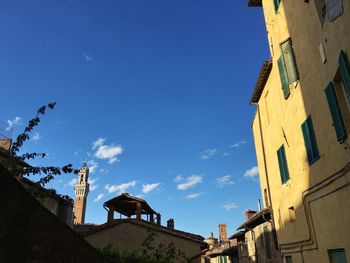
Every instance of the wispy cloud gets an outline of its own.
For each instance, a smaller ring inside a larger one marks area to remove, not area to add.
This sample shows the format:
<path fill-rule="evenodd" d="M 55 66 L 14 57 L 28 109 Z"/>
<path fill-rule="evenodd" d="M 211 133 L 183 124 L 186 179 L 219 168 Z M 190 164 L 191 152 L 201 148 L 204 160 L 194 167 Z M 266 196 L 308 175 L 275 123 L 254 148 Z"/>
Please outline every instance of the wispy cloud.
<path fill-rule="evenodd" d="M 244 173 L 244 177 L 249 178 L 253 178 L 253 179 L 257 177 L 259 173 L 258 168 L 259 167 L 255 166 L 251 168 L 245 171 L 247 172 Z"/>
<path fill-rule="evenodd" d="M 120 194 L 127 191 L 130 188 L 132 188 L 136 186 L 137 181 L 133 180 L 135 181 L 132 181 L 118 185 L 111 185 L 107 184 L 105 185 L 105 189 L 106 189 L 108 193 L 113 193 L 118 192 L 116 193 Z"/>
<path fill-rule="evenodd" d="M 232 176 L 231 175 L 227 175 L 225 176 L 221 176 L 223 177 L 216 178 L 216 182 L 219 187 L 221 188 L 225 186 L 226 185 L 232 185 L 236 183 L 232 180 Z"/>
<path fill-rule="evenodd" d="M 73 178 L 64 186 L 74 187 L 77 181 L 77 178 Z"/>
<path fill-rule="evenodd" d="M 17 117 L 14 118 L 16 119 L 10 120 L 7 121 L 8 125 L 5 129 L 6 131 L 10 131 L 13 127 L 17 125 L 21 125 L 22 123 L 22 118 L 17 116 Z"/>
<path fill-rule="evenodd" d="M 94 58 L 90 56 L 84 52 L 83 51 L 83 56 L 86 62 L 92 61 Z"/>
<path fill-rule="evenodd" d="M 94 199 L 93 198 L 93 202 L 97 202 L 101 200 L 105 195 L 102 193 L 100 194 Z"/>
<path fill-rule="evenodd" d="M 31 140 L 33 141 L 37 141 L 41 139 L 41 135 L 37 132 L 35 132 L 32 137 Z"/>
<path fill-rule="evenodd" d="M 177 182 L 175 183 L 180 182 L 185 178 L 182 176 L 182 175 L 178 175 L 174 178 L 174 182 Z"/>
<path fill-rule="evenodd" d="M 187 178 L 187 179 L 178 184 L 177 187 L 178 190 L 186 190 L 193 187 L 199 183 L 201 183 L 203 180 L 203 176 L 197 175 L 192 175 L 188 177 Z"/>
<path fill-rule="evenodd" d="M 105 138 L 99 137 L 99 138 L 92 142 L 92 149 L 94 150 L 100 146 L 104 145 L 104 144 L 106 140 Z"/>
<path fill-rule="evenodd" d="M 242 140 L 240 141 L 233 143 L 235 144 L 230 145 L 230 148 L 238 148 L 243 145 L 247 143 L 246 140 Z"/>
<path fill-rule="evenodd" d="M 118 145 L 114 146 L 113 144 L 107 145 L 105 143 L 106 139 L 104 138 L 99 137 L 97 140 L 92 143 L 92 150 L 96 150 L 94 156 L 100 159 L 108 160 L 108 164 L 112 164 L 117 161 L 118 161 L 118 155 L 122 154 L 124 150 L 122 146 Z"/>
<path fill-rule="evenodd" d="M 234 208 L 238 208 L 238 205 L 236 203 L 232 202 L 226 202 L 222 207 L 228 211 L 234 209 Z"/>
<path fill-rule="evenodd" d="M 193 199 L 197 198 L 203 194 L 201 193 L 192 193 L 194 194 L 190 194 L 185 197 L 187 199 Z"/>
<path fill-rule="evenodd" d="M 97 178 L 93 179 L 89 177 L 88 179 L 89 187 L 90 191 L 93 191 L 97 189 L 98 188 L 98 184 L 97 186 L 96 181 L 99 179 Z"/>
<path fill-rule="evenodd" d="M 230 153 L 228 152 L 224 152 L 222 155 L 225 157 L 230 155 Z"/>
<path fill-rule="evenodd" d="M 218 153 L 217 149 L 208 149 L 200 153 L 200 159 L 205 160 L 207 160 L 214 156 L 214 155 Z"/>
<path fill-rule="evenodd" d="M 146 194 L 156 189 L 160 186 L 160 183 L 154 183 L 150 184 L 143 184 L 142 188 L 142 192 Z"/>
<path fill-rule="evenodd" d="M 89 171 L 91 174 L 95 172 L 98 167 L 98 163 L 94 160 L 92 159 L 88 161 L 87 160 L 87 164 L 89 168 Z"/>

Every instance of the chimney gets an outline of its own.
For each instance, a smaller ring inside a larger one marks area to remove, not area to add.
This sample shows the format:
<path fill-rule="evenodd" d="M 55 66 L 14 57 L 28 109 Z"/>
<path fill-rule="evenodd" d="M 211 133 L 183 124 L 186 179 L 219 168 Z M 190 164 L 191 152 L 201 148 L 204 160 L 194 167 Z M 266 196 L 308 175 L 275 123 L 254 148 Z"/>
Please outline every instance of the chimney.
<path fill-rule="evenodd" d="M 174 219 L 170 218 L 167 222 L 167 228 L 171 230 L 174 230 Z"/>
<path fill-rule="evenodd" d="M 213 239 L 213 232 L 210 232 L 210 238 Z"/>
<path fill-rule="evenodd" d="M 157 224 L 160 225 L 161 225 L 161 214 L 159 213 L 157 213 Z"/>
<path fill-rule="evenodd" d="M 260 213 L 261 209 L 261 201 L 262 200 L 258 199 L 258 210 Z"/>
<path fill-rule="evenodd" d="M 220 224 L 218 225 L 219 229 L 219 234 L 220 242 L 226 242 L 227 240 L 227 235 L 226 224 Z"/>
<path fill-rule="evenodd" d="M 248 210 L 245 211 L 246 218 L 246 222 L 247 221 L 253 216 L 257 213 L 256 211 L 248 209 Z"/>

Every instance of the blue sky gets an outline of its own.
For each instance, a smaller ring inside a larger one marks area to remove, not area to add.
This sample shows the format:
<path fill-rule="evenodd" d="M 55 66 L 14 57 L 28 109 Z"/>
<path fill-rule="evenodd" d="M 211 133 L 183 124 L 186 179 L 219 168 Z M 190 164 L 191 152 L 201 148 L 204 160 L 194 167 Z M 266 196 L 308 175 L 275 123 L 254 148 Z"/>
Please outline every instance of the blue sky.
<path fill-rule="evenodd" d="M 51 101 L 57 101 L 56 109 L 47 113 L 33 133 L 30 141 L 23 146 L 23 151 L 48 152 L 48 157 L 31 163 L 45 165 L 63 165 L 71 162 L 76 168 L 86 161 L 93 171 L 90 176 L 93 191 L 89 193 L 86 222 L 103 223 L 107 216 L 102 204 L 122 191 L 141 196 L 157 211 L 162 214 L 163 224 L 169 218 L 175 218 L 175 228 L 207 236 L 212 230 L 217 236 L 217 223 L 228 223 L 228 234 L 234 234 L 236 227 L 244 221 L 244 211 L 248 208 L 256 209 L 260 194 L 251 124 L 255 109 L 249 101 L 261 64 L 269 55 L 261 8 L 247 8 L 247 1 L 179 0 L 175 1 L 153 0 L 103 0 L 35 0 L 21 1 L 13 0 L 0 3 L 0 45 L 1 127 L 13 126 L 13 137 L 19 133 L 38 107 Z M 73 174 L 56 177 L 51 186 L 61 193 L 74 196 L 72 184 Z"/>

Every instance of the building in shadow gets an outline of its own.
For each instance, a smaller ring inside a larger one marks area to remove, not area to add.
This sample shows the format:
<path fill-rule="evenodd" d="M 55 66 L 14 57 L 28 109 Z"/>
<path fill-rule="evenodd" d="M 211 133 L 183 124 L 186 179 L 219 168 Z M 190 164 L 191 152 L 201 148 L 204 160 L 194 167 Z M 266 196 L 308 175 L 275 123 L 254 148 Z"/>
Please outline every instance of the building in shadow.
<path fill-rule="evenodd" d="M 107 212 L 107 222 L 101 225 L 87 224 L 75 224 L 74 229 L 92 245 L 96 248 L 102 248 L 111 245 L 118 247 L 119 250 L 130 252 L 141 252 L 145 247 L 145 241 L 151 238 L 157 248 L 173 246 L 179 255 L 174 262 L 186 262 L 187 259 L 191 262 L 200 262 L 202 251 L 207 246 L 202 236 L 193 234 L 175 229 L 174 219 L 169 219 L 166 226 L 161 225 L 161 214 L 157 212 L 144 200 L 138 197 L 132 196 L 127 193 L 123 193 L 118 196 L 105 202 L 103 205 Z M 115 218 L 115 213 L 119 213 L 119 218 Z"/>
<path fill-rule="evenodd" d="M 348 197 L 350 193 L 350 140 L 348 134 L 350 130 L 350 68 L 349 64 L 350 50 L 350 0 L 248 0 L 248 6 L 262 7 L 264 13 L 267 36 L 271 57 L 263 63 L 250 102 L 256 106 L 256 112 L 252 124 L 259 170 L 260 181 L 265 207 L 270 207 L 272 234 L 278 241 L 278 249 L 286 263 L 322 262 L 343 263 L 350 261 L 350 201 Z"/>

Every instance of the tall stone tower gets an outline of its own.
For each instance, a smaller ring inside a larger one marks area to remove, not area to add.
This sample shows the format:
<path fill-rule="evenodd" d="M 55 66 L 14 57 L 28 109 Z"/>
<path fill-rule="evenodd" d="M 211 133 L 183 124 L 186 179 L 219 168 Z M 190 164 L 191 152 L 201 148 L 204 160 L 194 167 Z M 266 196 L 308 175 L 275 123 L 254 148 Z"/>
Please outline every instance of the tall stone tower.
<path fill-rule="evenodd" d="M 75 197 L 74 218 L 74 224 L 84 224 L 85 220 L 86 202 L 87 197 L 89 190 L 88 178 L 89 174 L 89 170 L 86 164 L 85 162 L 79 171 L 77 183 L 76 182 L 75 189 Z"/>
<path fill-rule="evenodd" d="M 227 235 L 226 224 L 220 224 L 218 225 L 219 229 L 219 238 L 221 243 L 224 242 L 228 241 L 227 240 Z"/>

